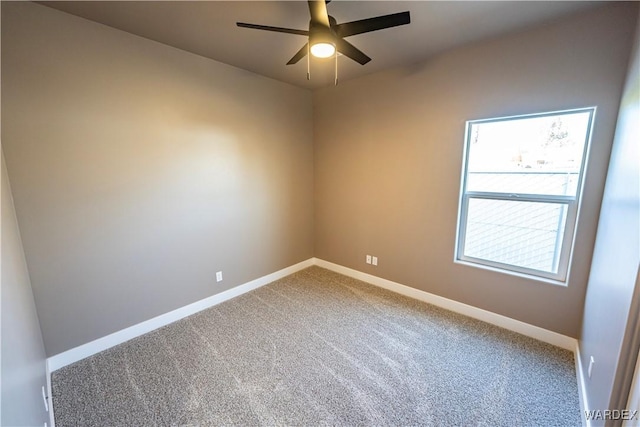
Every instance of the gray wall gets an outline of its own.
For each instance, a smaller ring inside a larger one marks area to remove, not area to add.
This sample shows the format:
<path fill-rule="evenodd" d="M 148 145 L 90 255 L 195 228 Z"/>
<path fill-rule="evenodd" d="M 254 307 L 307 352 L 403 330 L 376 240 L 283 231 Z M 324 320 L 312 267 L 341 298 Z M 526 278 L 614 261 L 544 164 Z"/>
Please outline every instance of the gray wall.
<path fill-rule="evenodd" d="M 638 314 L 630 312 L 632 297 L 636 291 L 640 260 L 640 160 L 640 24 L 636 31 L 634 47 L 619 112 L 618 122 L 606 184 L 588 286 L 580 345 L 582 364 L 586 371 L 591 355 L 595 361 L 591 379 L 586 379 L 586 388 L 590 409 L 611 409 L 611 400 L 614 393 L 614 379 L 617 371 L 631 354 L 627 354 L 623 344 L 629 318 Z"/>
<path fill-rule="evenodd" d="M 2 2 L 2 139 L 47 352 L 50 356 L 311 257 L 316 256 L 571 336 L 578 335 L 600 203 L 637 6 L 632 3 L 614 5 L 529 31 L 460 48 L 414 66 L 382 72 L 319 91 L 311 93 L 32 3 Z M 563 287 L 454 264 L 453 257 L 464 125 L 467 119 L 589 106 L 599 107 L 569 286 Z M 365 253 L 379 256 L 380 266 L 371 268 L 363 262 Z M 215 271 L 223 270 L 225 281 L 215 284 Z"/>
<path fill-rule="evenodd" d="M 1 170 L 1 274 L 1 375 L 1 411 L 0 426 L 28 426 L 41 425 L 48 420 L 48 415 L 45 411 L 40 388 L 46 384 L 45 352 L 29 276 L 26 264 L 4 159 L 3 155 Z"/>
<path fill-rule="evenodd" d="M 312 93 L 33 3 L 2 2 L 2 140 L 47 355 L 50 356 L 312 257 L 313 251 Z M 223 270 L 224 282 L 216 283 L 215 272 Z"/>
<path fill-rule="evenodd" d="M 521 33 L 459 48 L 414 66 L 378 73 L 314 92 L 315 212 L 315 253 L 317 257 L 574 337 L 578 336 L 599 211 L 618 107 L 630 50 L 637 4 L 628 3 L 613 5 Z M 595 105 L 598 109 L 569 283 L 564 287 L 453 263 L 465 120 L 583 107 Z M 377 268 L 365 264 L 366 253 L 380 257 Z"/>

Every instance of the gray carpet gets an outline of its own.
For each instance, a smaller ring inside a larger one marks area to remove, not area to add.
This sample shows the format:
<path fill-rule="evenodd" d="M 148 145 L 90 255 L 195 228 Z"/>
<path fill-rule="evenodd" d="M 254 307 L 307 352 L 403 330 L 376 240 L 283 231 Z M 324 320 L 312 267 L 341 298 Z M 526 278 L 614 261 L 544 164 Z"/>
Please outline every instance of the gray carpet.
<path fill-rule="evenodd" d="M 56 426 L 296 425 L 439 426 L 579 426 L 581 422 L 576 378 L 572 353 L 499 328 L 398 295 L 317 267 L 312 267 L 52 373 Z"/>

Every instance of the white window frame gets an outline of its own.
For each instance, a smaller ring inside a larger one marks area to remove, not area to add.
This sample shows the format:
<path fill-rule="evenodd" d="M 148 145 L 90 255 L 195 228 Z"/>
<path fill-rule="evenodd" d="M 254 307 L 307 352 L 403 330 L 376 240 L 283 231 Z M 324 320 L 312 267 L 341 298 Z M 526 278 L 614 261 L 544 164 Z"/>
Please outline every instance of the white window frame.
<path fill-rule="evenodd" d="M 584 178 L 586 173 L 596 111 L 596 106 L 583 108 L 476 120 L 466 121 L 461 181 L 454 262 L 483 268 L 487 268 L 509 274 L 523 275 L 530 278 L 543 280 L 565 285 L 568 280 L 569 271 L 573 250 L 583 188 Z M 583 159 L 578 177 L 576 196 L 566 196 L 517 193 L 501 193 L 474 191 L 466 191 L 472 124 L 476 124 L 569 114 L 589 112 L 589 120 L 583 154 Z M 483 199 L 509 201 L 555 203 L 567 206 L 564 233 L 559 254 L 556 258 L 557 274 L 544 271 L 472 257 L 464 254 L 469 199 Z"/>

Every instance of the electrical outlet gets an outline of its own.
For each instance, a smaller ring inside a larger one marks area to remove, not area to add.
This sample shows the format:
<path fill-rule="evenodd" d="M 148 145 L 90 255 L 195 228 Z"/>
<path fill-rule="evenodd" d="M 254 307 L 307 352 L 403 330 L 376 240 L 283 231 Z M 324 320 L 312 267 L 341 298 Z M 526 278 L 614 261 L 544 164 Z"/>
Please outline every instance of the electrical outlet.
<path fill-rule="evenodd" d="M 372 265 L 377 266 L 378 264 L 378 258 L 375 256 L 373 256 L 372 259 Z"/>
<path fill-rule="evenodd" d="M 592 370 L 595 363 L 594 357 L 592 356 L 591 355 L 588 369 L 588 378 L 591 378 L 592 374 Z"/>
<path fill-rule="evenodd" d="M 216 280 L 217 282 L 221 282 L 223 280 L 222 271 L 220 271 L 216 273 Z"/>
<path fill-rule="evenodd" d="M 367 264 L 371 264 L 372 263 L 372 259 L 371 255 L 366 255 L 366 262 Z"/>
<path fill-rule="evenodd" d="M 42 395 L 45 409 L 48 413 L 49 409 L 48 401 L 45 389 L 45 386 L 42 386 Z"/>

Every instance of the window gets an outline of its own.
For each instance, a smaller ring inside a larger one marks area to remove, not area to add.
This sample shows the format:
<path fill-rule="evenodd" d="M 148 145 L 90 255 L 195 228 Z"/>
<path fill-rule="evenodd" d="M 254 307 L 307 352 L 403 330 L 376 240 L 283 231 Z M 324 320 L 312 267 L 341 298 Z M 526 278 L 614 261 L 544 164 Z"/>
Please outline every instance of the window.
<path fill-rule="evenodd" d="M 584 172 L 595 108 L 584 109 L 501 118 L 469 121 L 466 126 L 465 150 L 461 188 L 456 253 L 455 260 L 564 282 L 567 278 Z"/>

